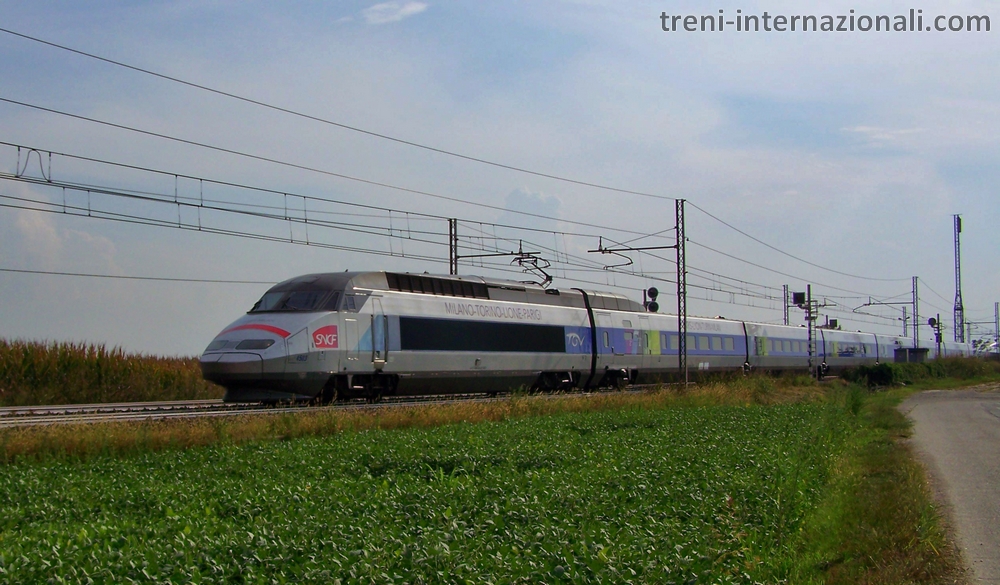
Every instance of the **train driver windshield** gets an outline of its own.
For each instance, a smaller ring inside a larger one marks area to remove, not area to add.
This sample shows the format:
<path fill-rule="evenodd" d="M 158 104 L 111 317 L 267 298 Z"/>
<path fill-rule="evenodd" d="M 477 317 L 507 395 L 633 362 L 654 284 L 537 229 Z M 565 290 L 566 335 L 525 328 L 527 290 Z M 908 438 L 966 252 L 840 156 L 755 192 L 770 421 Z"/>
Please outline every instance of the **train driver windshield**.
<path fill-rule="evenodd" d="M 250 313 L 268 312 L 321 311 L 335 311 L 341 294 L 337 291 L 310 289 L 312 290 L 297 290 L 269 291 L 251 308 Z"/>

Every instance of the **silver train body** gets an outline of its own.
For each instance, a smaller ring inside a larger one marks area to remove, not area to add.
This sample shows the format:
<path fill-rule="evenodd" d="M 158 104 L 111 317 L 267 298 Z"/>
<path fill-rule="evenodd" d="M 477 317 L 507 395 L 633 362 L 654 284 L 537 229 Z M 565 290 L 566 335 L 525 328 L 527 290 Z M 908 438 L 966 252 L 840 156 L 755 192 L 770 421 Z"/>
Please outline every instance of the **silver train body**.
<path fill-rule="evenodd" d="M 642 305 L 618 294 L 578 289 L 554 290 L 517 282 L 482 278 L 382 272 L 308 274 L 273 286 L 250 311 L 217 335 L 199 359 L 205 379 L 226 387 L 226 402 L 376 398 L 383 396 L 506 391 L 520 387 L 557 390 L 667 381 L 678 377 L 678 318 L 674 315 L 647 312 Z M 733 320 L 688 317 L 687 358 L 689 371 L 697 373 L 754 369 L 807 371 L 810 366 L 807 329 Z M 871 334 L 819 329 L 812 364 L 820 373 L 896 359 L 897 350 L 913 347 L 909 339 Z M 942 355 L 971 355 L 971 348 L 964 344 L 943 343 Z M 923 342 L 929 359 L 937 357 L 937 344 Z"/>

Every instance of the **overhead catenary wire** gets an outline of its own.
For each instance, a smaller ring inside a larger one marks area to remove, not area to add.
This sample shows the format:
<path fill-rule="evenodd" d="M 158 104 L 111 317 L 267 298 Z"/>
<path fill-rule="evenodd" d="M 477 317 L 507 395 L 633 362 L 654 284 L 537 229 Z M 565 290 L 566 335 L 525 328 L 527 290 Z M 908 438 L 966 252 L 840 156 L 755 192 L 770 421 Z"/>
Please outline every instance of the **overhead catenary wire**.
<path fill-rule="evenodd" d="M 379 226 L 369 226 L 314 219 L 310 221 L 293 217 L 271 213 L 256 212 L 194 203 L 188 200 L 143 195 L 110 189 L 94 187 L 80 187 L 73 184 L 49 183 L 35 183 L 45 186 L 61 186 L 89 194 L 100 194 L 147 202 L 164 204 L 181 207 L 192 207 L 202 210 L 215 211 L 283 222 L 292 222 L 376 236 L 403 237 L 397 234 L 386 234 L 386 230 Z M 76 211 L 82 211 L 104 213 L 106 212 L 89 207 L 69 206 Z M 414 237 L 408 239 L 439 245 L 446 245 L 442 242 Z M 64 204 L 46 201 L 30 200 L 42 204 L 66 207 Z M 0 180 L 16 180 L 7 175 L 0 173 Z M 14 198 L 10 196 L 2 196 L 6 198 Z"/>
<path fill-rule="evenodd" d="M 276 281 L 238 280 L 216 279 L 187 278 L 183 277 L 162 277 L 106 274 L 59 271 L 50 271 L 6 268 L 0 268 L 0 272 L 58 276 L 80 277 L 110 279 L 169 282 L 225 284 L 260 285 L 273 285 Z"/>
<path fill-rule="evenodd" d="M 668 201 L 676 201 L 674 197 L 597 183 L 520 167 L 396 137 L 390 135 L 272 104 L 259 100 L 134 65 L 5 28 L 0 28 L 0 32 L 129 70 L 282 113 L 380 139 L 472 162 L 587 187 Z M 852 278 L 874 281 L 900 282 L 907 278 L 882 278 L 859 275 L 833 269 L 805 259 L 785 251 L 754 236 L 709 212 L 695 203 L 688 201 L 691 206 L 736 232 L 768 248 L 795 260 L 825 271 Z M 663 232 L 644 235 L 629 241 L 656 236 Z"/>
<path fill-rule="evenodd" d="M 219 207 L 205 204 L 223 200 L 206 198 L 201 193 L 197 199 L 180 195 L 175 192 L 173 195 L 133 190 L 123 191 L 111 190 L 105 187 L 91 184 L 85 184 L 54 181 L 50 179 L 29 177 L 16 177 L 0 174 L 0 178 L 25 181 L 51 187 L 67 187 L 75 189 L 119 195 L 133 196 L 140 194 L 137 198 L 141 199 L 143 195 L 158 197 L 160 202 L 186 203 L 193 204 L 197 200 L 199 209 L 224 210 Z M 63 156 L 111 165 L 121 166 L 170 176 L 174 178 L 180 177 L 197 181 L 202 185 L 206 183 L 217 183 L 214 180 L 186 175 L 180 175 L 166 171 L 128 165 L 76 155 L 68 155 L 64 153 L 55 153 Z M 345 224 L 341 222 L 328 222 L 313 219 L 312 224 L 333 227 L 338 226 L 342 229 L 375 235 L 380 235 L 385 228 L 381 226 L 375 226 L 360 224 Z M 392 213 L 392 209 L 378 208 L 374 206 L 334 200 L 303 195 L 293 194 L 296 198 L 301 197 L 305 200 L 328 202 L 370 209 L 378 209 L 385 212 Z M 288 196 L 286 192 L 226 182 L 217 182 L 224 185 L 257 190 L 268 193 Z M 765 289 L 765 285 L 759 285 L 692 267 L 693 271 L 700 271 L 721 279 L 729 279 Z M 250 207 L 264 208 L 276 210 L 279 206 L 270 206 L 226 201 L 226 204 Z M 709 290 L 734 294 L 745 294 L 745 291 L 726 289 L 716 286 L 702 288 Z M 563 252 L 564 257 L 573 257 L 588 265 L 596 267 L 600 265 L 595 261 Z M 245 213 L 251 216 L 282 220 L 290 220 L 288 216 L 282 217 L 271 214 Z M 582 234 L 549 230 L 534 230 L 546 233 L 555 234 L 596 237 L 592 234 Z M 424 218 L 445 219 L 444 216 L 397 210 L 401 213 L 412 214 Z M 642 273 L 620 271 L 620 273 L 638 277 L 645 277 Z M 519 230 L 519 226 L 504 226 L 504 224 L 485 224 L 494 227 L 506 227 Z M 424 230 L 416 230 L 417 233 L 428 235 L 444 235 Z M 469 220 L 462 220 L 467 222 L 473 227 L 477 224 Z M 408 235 L 410 240 L 415 230 L 409 230 Z M 653 256 L 670 262 L 674 261 L 658 256 Z M 540 246 L 543 249 L 555 252 L 546 246 Z M 516 241 L 511 238 L 503 238 L 512 243 Z M 485 230 L 479 229 L 480 234 L 488 234 Z M 1 143 L 10 146 L 21 146 L 10 143 Z M 314 210 L 313 214 L 325 212 Z M 389 229 L 390 235 L 396 235 Z M 762 298 L 760 295 L 748 295 Z M 389 255 L 395 255 L 391 250 Z"/>
<path fill-rule="evenodd" d="M 777 274 L 791 278 L 800 280 L 814 284 L 818 284 L 824 287 L 831 289 L 863 296 L 867 296 L 866 293 L 822 283 L 817 282 L 813 280 L 797 276 L 765 266 L 755 262 L 741 258 L 695 241 L 689 238 L 687 242 L 715 253 L 746 264 Z"/>
<path fill-rule="evenodd" d="M 181 225 L 172 220 L 159 220 L 106 211 L 99 211 L 95 214 L 80 216 L 90 218 L 138 225 L 162 227 L 256 240 L 304 245 L 315 247 L 384 256 L 402 256 L 398 254 L 392 254 L 383 250 L 319 242 L 291 241 L 284 237 L 280 237 L 263 234 L 254 234 L 239 230 Z M 0 207 L 14 209 L 59 214 L 66 214 L 60 209 L 47 209 L 7 203 L 0 203 Z M 0 194 L 0 199 L 8 199 L 57 207 L 64 207 L 61 203 L 45 202 Z M 435 263 L 448 262 L 436 256 L 419 255 L 408 253 L 402 257 Z M 87 211 L 87 208 L 77 206 L 72 208 L 78 211 Z"/>
<path fill-rule="evenodd" d="M 384 140 L 468 161 L 587 187 L 674 202 L 677 198 L 632 189 L 628 189 L 586 181 L 511 165 L 428 145 L 305 113 L 244 96 L 130 64 L 5 28 L 0 28 L 0 32 L 137 72 L 260 107 Z M 711 213 L 689 200 L 691 206 L 729 228 L 754 241 L 790 258 L 822 270 L 848 277 L 872 281 L 899 282 L 908 280 L 904 278 L 880 278 L 853 274 L 829 268 L 785 251 L 754 236 Z M 656 236 L 659 232 L 638 237 L 630 241 Z"/>
<path fill-rule="evenodd" d="M 387 189 L 484 208 L 540 219 L 551 220 L 550 216 L 512 209 L 481 202 L 474 202 L 459 198 L 359 177 L 264 156 L 160 133 L 50 108 L 8 98 L 0 97 L 0 102 L 7 103 L 75 119 L 197 147 L 258 161 L 315 173 Z M 612 229 L 601 225 L 570 220 L 561 220 L 567 223 L 601 229 Z M 631 230 L 624 231 L 641 234 L 643 233 Z"/>
<path fill-rule="evenodd" d="M 172 220 L 160 220 L 56 202 L 36 200 L 1 194 L 0 198 L 50 207 L 46 209 L 25 205 L 15 205 L 7 203 L 0 203 L 0 207 L 55 213 L 64 213 L 66 209 L 82 213 L 89 212 L 88 217 L 144 225 L 181 229 L 202 231 L 208 233 L 271 241 L 309 245 L 322 248 L 329 248 L 362 253 L 389 256 L 400 256 L 432 262 L 443 263 L 439 257 L 407 253 L 395 253 L 356 246 L 346 246 L 315 241 L 289 241 L 283 237 L 279 237 L 250 233 L 245 230 L 227 230 L 202 226 L 198 228 L 187 225 L 178 225 Z M 692 283 L 691 287 L 701 290 L 765 301 L 773 301 L 773 298 L 704 286 Z M 607 272 L 592 266 L 578 265 L 573 262 L 568 262 L 565 271 L 569 273 L 598 273 Z M 662 282 L 674 282 L 669 279 L 623 271 L 613 271 L 617 274 L 647 279 Z M 600 283 L 570 276 L 569 280 L 601 285 Z M 718 302 L 718 298 L 696 297 L 709 301 Z M 443 245 L 443 243 L 429 240 L 424 243 Z M 279 216 L 269 216 L 273 219 L 284 219 Z M 505 267 L 507 272 L 518 271 Z M 161 203 L 172 203 L 169 201 L 157 200 Z"/>
<path fill-rule="evenodd" d="M 1 27 L 1 32 L 70 52 L 148 75 L 261 107 L 373 137 L 424 150 L 477 163 L 577 185 L 615 192 L 672 201 L 672 197 L 585 181 L 511 165 L 407 140 L 355 126 L 286 108 L 186 80 L 97 55 Z"/>
<path fill-rule="evenodd" d="M 714 220 L 744 236 L 772 250 L 795 260 L 816 268 L 839 275 L 857 279 L 873 281 L 888 282 L 899 282 L 908 281 L 910 278 L 882 278 L 857 275 L 833 269 L 804 259 L 800 257 L 780 249 L 754 236 L 709 212 L 696 204 L 692 202 L 688 201 L 689 205 Z"/>
<path fill-rule="evenodd" d="M 735 290 L 723 287 L 714 283 L 710 286 L 698 285 L 698 288 L 709 293 L 716 293 L 731 296 L 729 297 L 742 296 L 752 300 L 747 306 L 762 308 L 776 309 L 772 306 L 762 306 L 759 304 L 754 304 L 754 300 L 772 304 L 781 299 L 774 296 L 763 294 L 753 294 L 743 290 Z M 340 249 L 362 253 L 371 253 L 387 255 L 398 255 L 406 257 L 426 259 L 441 263 L 441 261 L 434 257 L 422 256 L 414 256 L 410 254 L 396 254 L 391 251 L 387 254 L 383 251 L 347 246 L 332 245 L 328 246 L 324 245 L 324 247 L 330 247 L 336 249 Z M 43 179 L 39 179 L 30 177 L 16 177 L 20 180 L 35 180 L 39 185 L 54 186 L 68 186 L 82 190 L 86 189 L 89 192 L 100 189 L 92 185 L 68 184 L 63 184 Z M 713 278 L 727 279 L 739 282 L 743 285 L 750 285 L 766 289 L 777 290 L 776 287 L 770 287 L 737 279 L 723 275 L 707 271 L 703 271 L 709 276 L 702 277 L 709 280 Z M 659 282 L 674 282 L 668 279 L 655 279 L 650 274 L 635 270 L 627 271 L 621 270 L 613 273 L 637 278 L 648 279 L 653 279 Z M 184 199 L 186 197 L 175 195 L 171 196 L 164 194 L 156 194 L 160 198 L 156 201 L 163 203 L 169 199 L 175 204 Z M 286 216 L 279 216 L 275 214 L 269 214 L 249 213 L 246 215 L 288 221 L 290 218 Z M 357 230 L 370 235 L 383 235 L 384 228 L 373 226 L 363 226 L 375 230 L 371 231 Z M 277 241 L 285 241 L 285 238 L 276 238 L 258 234 L 251 235 L 247 234 L 248 237 Z M 200 231 L 206 231 L 210 233 L 219 233 L 227 235 L 231 230 L 203 229 Z M 318 220 L 313 220 L 312 225 L 323 225 L 326 227 L 333 227 L 337 222 L 331 224 Z M 587 270 L 591 272 L 598 272 L 594 268 L 596 263 L 592 261 L 586 261 Z M 561 232 L 557 230 L 543 230 L 539 229 L 538 232 L 569 235 L 569 232 Z M 146 219 L 143 221 L 150 225 L 163 225 L 166 222 Z M 713 298 L 696 297 L 693 298 L 704 300 L 711 302 L 722 302 L 717 299 Z M 443 219 L 445 216 L 434 216 L 430 214 L 422 214 L 424 218 Z M 165 171 L 153 171 L 161 174 L 170 175 L 176 178 L 179 175 Z M 372 206 L 365 206 L 371 209 L 378 209 L 381 211 L 392 211 Z M 194 177 L 186 177 L 201 182 L 206 179 Z M 576 235 L 588 237 L 595 237 L 591 234 L 576 234 Z M 281 192 L 274 190 L 261 190 L 276 194 Z M 669 262 L 673 261 L 660 256 L 653 256 Z M 47 205 L 52 205 L 52 202 L 35 202 Z M 517 229 L 521 226 L 506 226 L 512 229 Z M 342 229 L 351 229 L 353 228 L 341 225 Z M 439 245 L 445 245 L 440 242 L 428 242 Z M 502 224 L 485 224 L 488 225 L 493 225 L 494 228 Z M 187 198 L 188 201 L 193 203 L 194 198 Z M 238 205 L 241 203 L 235 202 L 229 202 L 230 204 Z M 472 224 L 476 223 L 471 220 L 464 220 Z M 201 195 L 200 199 L 203 203 L 205 198 Z M 602 226 L 602 229 L 616 229 Z M 278 209 L 274 206 L 270 206 L 270 209 Z M 165 227 L 176 227 L 172 225 L 165 225 Z M 570 256 L 565 252 L 561 252 L 565 256 Z M 694 272 L 702 269 L 693 268 Z M 17 146 L 9 143 L 3 143 L 12 146 Z M 224 210 L 231 213 L 234 210 Z M 433 232 L 426 232 L 429 234 L 436 234 Z M 105 163 L 107 161 L 95 161 Z M 353 226 L 354 229 L 361 226 Z M 575 255 L 574 258 L 582 258 Z M 264 208 L 269 206 L 258 206 Z M 320 197 L 316 200 L 323 200 Z M 345 202 L 335 202 L 341 203 L 348 204 Z M 82 211 L 83 207 L 77 210 Z M 485 233 L 485 229 L 480 231 Z M 106 163 L 109 164 L 118 164 L 116 163 Z M 304 197 L 312 199 L 309 196 Z M 134 221 L 138 218 L 132 218 Z M 191 229 L 189 225 L 187 229 Z"/>
<path fill-rule="evenodd" d="M 0 141 L 0 145 L 48 153 L 73 159 L 167 176 L 266 193 L 285 195 L 316 201 L 326 202 L 369 209 L 386 210 L 385 207 L 294 193 L 290 191 L 273 189 L 173 172 L 68 153 Z M 561 223 L 631 234 L 647 235 L 641 231 L 563 219 L 556 219 Z M 489 223 L 497 227 L 547 233 L 558 233 L 569 235 L 587 237 L 598 237 L 593 234 L 576 233 L 497 223 Z M 455 201 L 506 212 L 551 220 L 554 218 L 487 204 L 474 203 L 458 199 L 452 199 Z M 445 220 L 452 216 L 439 215 L 409 210 L 396 210 L 415 216 Z M 413 193 L 448 199 L 447 196 L 426 192 L 408 190 L 407 188 L 389 186 L 389 188 L 407 190 Z M 457 217 L 462 222 L 474 223 L 479 220 Z M 0 101 L 9 101 L 1 97 Z M 41 178 L 48 182 L 48 177 Z"/>
<path fill-rule="evenodd" d="M 926 289 L 928 290 L 946 303 L 952 302 L 939 293 L 928 285 L 925 280 L 921 280 L 920 285 L 922 289 Z"/>
<path fill-rule="evenodd" d="M 617 269 L 611 269 L 587 258 L 565 253 L 562 254 L 568 259 L 560 263 L 565 266 L 573 266 L 575 271 L 587 271 L 599 273 L 611 270 L 615 273 L 664 282 L 672 284 L 677 284 L 674 280 L 667 278 L 659 278 L 653 273 L 634 269 L 630 270 L 621 268 Z M 706 286 L 691 282 L 688 286 L 719 292 L 769 300 L 781 300 L 776 296 L 751 294 L 743 290 L 727 288 L 723 288 L 721 283 L 717 286 Z M 734 280 L 741 284 L 776 291 L 782 290 L 775 287 L 769 287 L 748 282 L 692 267 L 691 270 L 708 274 L 710 276 L 693 275 L 710 281 L 714 278 Z M 510 244 L 517 244 L 524 243 L 536 248 L 556 253 L 556 251 L 541 244 L 534 243 L 528 240 L 521 240 L 517 242 L 511 240 Z M 671 263 L 675 261 L 653 254 L 648 254 L 654 257 Z M 578 262 L 569 262 L 568 258 L 574 258 Z"/>
<path fill-rule="evenodd" d="M 690 295 L 695 299 L 713 303 L 734 304 L 766 309 L 776 309 L 777 298 L 748 294 L 743 291 L 735 291 L 720 289 L 716 287 L 705 287 L 692 282 L 692 288 L 703 290 L 709 295 Z M 154 220 L 126 216 L 105 211 L 91 209 L 94 218 L 105 219 L 174 228 L 195 229 L 189 226 L 179 226 L 170 221 Z M 273 241 L 288 241 L 283 238 L 275 238 L 260 234 L 250 234 L 242 230 L 221 230 L 208 228 L 201 230 L 210 233 Z M 392 255 L 380 250 L 334 245 L 314 241 L 309 243 L 299 241 L 294 243 L 380 255 Z M 648 279 L 660 282 L 674 282 L 670 279 L 652 277 L 648 275 L 622 271 L 611 271 L 617 274 Z M 565 268 L 567 273 L 608 273 L 591 266 L 583 268 Z M 406 254 L 404 256 L 425 261 L 443 263 L 437 256 Z M 520 274 L 523 272 L 508 266 L 498 266 L 481 263 L 484 267 L 489 267 L 502 272 L 512 272 Z M 31 202 L 65 210 L 66 204 L 55 202 L 31 200 Z M 605 283 L 579 278 L 571 274 L 567 280 L 601 286 Z M 4 204 L 0 206 L 37 210 L 37 208 Z M 712 297 L 711 293 L 727 295 L 727 301 Z M 739 296 L 747 298 L 747 302 L 736 303 L 735 298 Z M 80 212 L 86 211 L 84 207 L 69 207 Z M 58 213 L 59 209 L 50 209 L 49 211 Z M 616 283 L 615 286 L 626 286 Z"/>

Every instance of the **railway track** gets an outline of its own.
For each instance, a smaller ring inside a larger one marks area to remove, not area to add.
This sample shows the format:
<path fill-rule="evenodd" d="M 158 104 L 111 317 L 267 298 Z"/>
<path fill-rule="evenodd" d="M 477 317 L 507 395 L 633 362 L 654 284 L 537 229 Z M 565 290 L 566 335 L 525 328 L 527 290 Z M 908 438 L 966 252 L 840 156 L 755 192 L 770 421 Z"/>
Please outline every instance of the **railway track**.
<path fill-rule="evenodd" d="M 480 394 L 463 394 L 443 396 L 388 397 L 376 404 L 369 404 L 362 401 L 350 401 L 327 406 L 317 406 L 304 403 L 276 405 L 224 403 L 220 400 L 202 400 L 68 405 L 44 405 L 0 408 L 0 429 L 4 428 L 66 424 L 79 424 L 133 421 L 147 421 L 207 417 L 219 417 L 258 414 L 263 415 L 310 412 L 337 409 L 345 410 L 414 405 L 428 405 L 453 403 L 457 401 L 487 401 L 496 399 Z"/>
<path fill-rule="evenodd" d="M 488 402 L 506 398 L 510 395 L 490 396 L 482 394 L 457 394 L 444 396 L 387 397 L 377 403 L 371 404 L 358 400 L 338 403 L 327 406 L 317 406 L 304 403 L 276 405 L 224 403 L 220 400 L 201 400 L 92 404 L 48 405 L 12 407 L 0 407 L 0 429 L 7 428 L 68 424 L 85 424 L 115 422 L 155 421 L 192 418 L 315 412 L 325 410 L 349 410 L 387 408 L 420 405 L 442 405 L 463 401 Z M 645 388 L 633 386 L 625 392 L 638 392 Z M 583 396 L 595 393 L 589 392 L 577 394 Z M 547 395 L 553 397 L 559 394 Z"/>

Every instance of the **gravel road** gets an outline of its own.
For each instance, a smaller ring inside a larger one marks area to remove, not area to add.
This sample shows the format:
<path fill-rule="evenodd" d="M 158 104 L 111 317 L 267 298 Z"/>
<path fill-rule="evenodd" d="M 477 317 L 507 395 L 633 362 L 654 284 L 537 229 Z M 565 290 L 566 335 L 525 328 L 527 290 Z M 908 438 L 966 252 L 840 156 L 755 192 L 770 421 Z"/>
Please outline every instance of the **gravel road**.
<path fill-rule="evenodd" d="M 912 442 L 919 457 L 928 469 L 938 497 L 944 501 L 957 536 L 957 543 L 970 572 L 972 583 L 1000 585 L 1000 385 L 992 385 L 962 390 L 931 391 L 915 394 L 901 404 L 900 408 L 914 423 Z"/>

